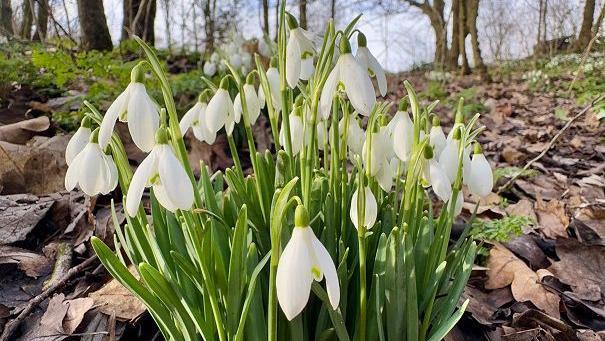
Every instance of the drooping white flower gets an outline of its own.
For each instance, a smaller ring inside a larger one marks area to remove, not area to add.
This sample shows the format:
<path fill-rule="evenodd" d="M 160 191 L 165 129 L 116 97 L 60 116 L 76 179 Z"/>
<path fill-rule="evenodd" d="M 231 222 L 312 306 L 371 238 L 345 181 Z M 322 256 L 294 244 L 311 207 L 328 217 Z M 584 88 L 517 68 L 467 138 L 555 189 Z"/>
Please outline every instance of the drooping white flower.
<path fill-rule="evenodd" d="M 272 53 L 271 42 L 269 37 L 264 36 L 258 39 L 258 50 L 261 55 L 265 57 L 271 57 Z"/>
<path fill-rule="evenodd" d="M 204 102 L 198 101 L 183 117 L 180 122 L 179 126 L 182 134 L 184 135 L 190 127 L 191 128 L 195 137 L 200 141 L 205 142 L 209 144 L 214 144 L 216 137 L 216 133 L 211 132 L 208 128 L 206 121 L 206 114 L 207 104 Z"/>
<path fill-rule="evenodd" d="M 447 143 L 446 138 L 441 126 L 440 127 L 440 122 L 439 118 L 435 116 L 432 121 L 432 125 L 429 134 L 429 139 L 430 143 L 434 150 L 435 156 L 438 158 L 445 147 L 446 143 Z"/>
<path fill-rule="evenodd" d="M 428 160 L 430 178 L 429 180 L 432 188 L 436 195 L 444 202 L 446 202 L 450 200 L 452 193 L 452 187 L 449 179 L 447 175 L 440 165 L 435 159 Z"/>
<path fill-rule="evenodd" d="M 69 192 L 79 185 L 83 192 L 90 196 L 109 193 L 117 186 L 118 180 L 118 173 L 117 168 L 111 156 L 105 154 L 98 143 L 98 129 L 91 134 L 89 141 L 83 149 L 72 159 L 65 176 L 65 187 Z"/>
<path fill-rule="evenodd" d="M 90 139 L 91 133 L 91 120 L 89 117 L 85 117 L 82 121 L 80 126 L 69 141 L 66 148 L 65 155 L 66 162 L 69 167 L 72 161 L 85 147 L 88 143 Z"/>
<path fill-rule="evenodd" d="M 370 167 L 370 175 L 376 176 L 383 171 L 383 168 L 388 167 L 390 162 L 394 154 L 393 144 L 389 135 L 387 125 L 379 128 L 379 132 L 372 133 L 372 140 L 371 153 L 368 155 L 368 151 L 370 139 L 366 138 L 363 145 L 362 151 L 362 159 L 366 168 Z M 389 175 L 394 176 L 391 171 L 389 167 L 387 174 L 382 174 L 383 177 Z M 367 159 L 371 156 L 371 160 Z M 371 163 L 369 166 L 367 162 Z"/>
<path fill-rule="evenodd" d="M 395 121 L 392 132 L 393 142 L 393 148 L 398 158 L 402 161 L 407 162 L 411 153 L 413 145 L 413 138 L 414 130 L 413 123 L 407 112 L 398 111 L 392 121 Z"/>
<path fill-rule="evenodd" d="M 270 67 L 266 73 L 269 89 L 271 93 L 271 102 L 273 106 L 274 110 L 279 111 L 281 110 L 280 84 L 281 84 L 280 79 L 279 71 L 274 67 Z M 258 95 L 261 108 L 264 108 L 266 100 L 266 96 L 262 87 L 259 87 Z"/>
<path fill-rule="evenodd" d="M 378 208 L 376 200 L 374 195 L 369 187 L 364 187 L 365 199 L 365 211 L 364 218 L 362 222 L 363 226 L 368 229 L 372 228 L 376 221 L 378 212 Z M 358 206 L 358 194 L 359 188 L 354 193 L 351 200 L 350 214 L 350 218 L 356 228 L 359 229 L 358 225 L 360 221 L 359 211 Z"/>
<path fill-rule="evenodd" d="M 286 48 L 286 79 L 288 84 L 291 88 L 295 88 L 299 79 L 306 80 L 310 78 L 314 70 L 313 63 L 313 57 L 315 52 L 313 44 L 306 31 L 298 26 L 296 20 L 292 15 L 288 13 L 287 18 L 290 33 Z"/>
<path fill-rule="evenodd" d="M 450 140 L 447 140 L 444 148 L 439 157 L 439 163 L 443 169 L 450 180 L 450 183 L 454 183 L 458 172 L 459 164 L 460 140 L 458 135 Z M 468 157 L 464 151 L 463 158 Z"/>
<path fill-rule="evenodd" d="M 203 64 L 203 71 L 206 76 L 211 77 L 215 75 L 217 70 L 217 65 L 213 62 L 209 61 Z"/>
<path fill-rule="evenodd" d="M 354 115 L 349 118 L 348 123 L 347 141 L 347 145 L 350 151 L 355 155 L 361 155 L 365 139 L 365 131 L 361 127 L 358 121 L 355 117 L 357 115 Z M 344 124 L 345 124 L 343 117 L 339 122 L 339 131 L 341 135 L 344 134 L 345 128 Z"/>
<path fill-rule="evenodd" d="M 276 287 L 278 302 L 287 319 L 291 320 L 302 312 L 308 301 L 313 280 L 320 282 L 325 276 L 328 296 L 333 309 L 337 309 L 340 299 L 340 289 L 335 265 L 327 250 L 315 235 L 309 224 L 308 214 L 302 205 L 297 207 L 295 215 L 295 226 L 291 238 L 286 245 L 279 260 L 276 276 Z"/>
<path fill-rule="evenodd" d="M 333 97 L 338 87 L 342 82 L 345 91 L 351 103 L 357 112 L 365 116 L 369 116 L 376 102 L 375 94 L 373 86 L 366 69 L 361 66 L 357 60 L 351 53 L 350 44 L 346 39 L 342 39 L 340 46 L 341 53 L 334 68 L 329 75 L 322 90 L 320 102 L 320 111 L 322 116 L 326 119 L 329 117 L 332 106 Z"/>
<path fill-rule="evenodd" d="M 247 109 L 251 125 L 254 125 L 260 114 L 261 105 L 257 94 L 255 90 L 253 85 L 247 83 L 242 87 L 245 95 Z M 234 108 L 235 122 L 239 123 L 242 113 L 242 107 L 240 94 L 238 93 L 234 101 Z"/>
<path fill-rule="evenodd" d="M 234 105 L 227 90 L 227 79 L 222 79 L 220 88 L 219 88 L 209 102 L 206 111 L 206 123 L 208 130 L 214 134 L 216 133 L 224 126 L 228 135 L 231 135 L 235 122 L 235 118 Z"/>
<path fill-rule="evenodd" d="M 100 126 L 99 135 L 99 144 L 101 148 L 105 148 L 109 142 L 117 119 L 123 122 L 128 122 L 128 128 L 134 143 L 140 149 L 145 152 L 149 152 L 154 147 L 154 135 L 159 126 L 159 108 L 148 94 L 142 81 L 143 77 L 141 66 L 136 65 L 131 74 L 132 81 L 127 87 L 115 100 L 108 109 Z"/>
<path fill-rule="evenodd" d="M 381 188 L 388 193 L 390 191 L 393 185 L 395 176 L 396 176 L 399 162 L 399 159 L 395 157 L 390 157 L 392 158 L 386 160 L 376 175 L 376 179 Z"/>
<path fill-rule="evenodd" d="M 240 53 L 236 52 L 229 56 L 229 62 L 233 68 L 234 67 L 236 69 L 240 68 L 242 65 L 242 57 Z"/>
<path fill-rule="evenodd" d="M 216 64 L 220 61 L 220 57 L 218 53 L 215 51 L 211 54 L 210 58 L 210 62 Z"/>
<path fill-rule="evenodd" d="M 142 195 L 145 187 L 152 187 L 155 195 L 158 201 L 163 207 L 172 212 L 178 209 L 189 209 L 193 204 L 194 195 L 192 185 L 186 172 L 182 165 L 176 157 L 171 147 L 167 143 L 167 139 L 165 136 L 163 141 L 161 138 L 156 145 L 139 166 L 135 172 L 131 181 L 126 198 L 126 211 L 130 217 L 137 215 Z"/>
<path fill-rule="evenodd" d="M 292 151 L 293 155 L 297 155 L 303 147 L 305 141 L 304 132 L 304 128 L 302 119 L 296 111 L 298 109 L 294 109 L 292 113 L 289 116 L 289 124 L 291 140 Z M 282 126 L 279 133 L 279 141 L 283 148 L 285 148 L 286 142 L 285 128 L 282 121 Z"/>
<path fill-rule="evenodd" d="M 477 143 L 475 148 L 475 152 L 470 163 L 470 168 L 468 172 L 469 174 L 465 176 L 464 182 L 472 193 L 482 197 L 486 196 L 492 191 L 493 183 L 493 175 L 491 167 Z"/>
<path fill-rule="evenodd" d="M 365 35 L 362 33 L 358 33 L 358 48 L 356 53 L 356 57 L 359 62 L 359 64 L 363 67 L 369 72 L 370 76 L 375 76 L 378 84 L 379 91 L 381 96 L 385 96 L 387 91 L 387 82 L 385 73 L 380 64 L 367 47 L 367 41 Z"/>

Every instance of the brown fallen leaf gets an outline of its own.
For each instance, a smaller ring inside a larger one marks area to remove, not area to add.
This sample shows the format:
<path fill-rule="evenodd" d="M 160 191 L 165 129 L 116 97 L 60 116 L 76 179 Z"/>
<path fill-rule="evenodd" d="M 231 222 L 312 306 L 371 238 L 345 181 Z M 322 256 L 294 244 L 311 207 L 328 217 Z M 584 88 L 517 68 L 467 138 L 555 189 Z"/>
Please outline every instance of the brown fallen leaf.
<path fill-rule="evenodd" d="M 532 202 L 526 199 L 520 199 L 517 203 L 507 206 L 505 210 L 509 216 L 524 216 L 530 218 L 534 222 L 538 221 L 536 214 L 534 210 L 534 206 Z M 529 232 L 528 230 L 523 232 Z"/>
<path fill-rule="evenodd" d="M 553 199 L 548 202 L 544 202 L 538 194 L 535 209 L 538 219 L 538 227 L 545 236 L 550 239 L 563 238 L 567 238 L 567 227 L 569 224 L 569 218 L 565 212 L 564 203 L 556 199 Z"/>
<path fill-rule="evenodd" d="M 39 198 L 33 195 L 19 194 L 17 195 L 0 196 L 0 245 L 11 244 L 15 242 L 25 240 L 27 235 L 35 228 L 39 221 L 43 219 L 55 201 L 53 197 L 43 197 Z"/>
<path fill-rule="evenodd" d="M 50 260 L 44 256 L 21 248 L 4 245 L 0 247 L 0 264 L 17 264 L 19 269 L 25 272 L 25 274 L 31 277 L 36 278 L 43 275 L 48 274 L 50 267 Z"/>
<path fill-rule="evenodd" d="M 565 242 L 561 242 L 556 245 L 556 251 L 560 261 L 553 263 L 549 269 L 552 272 L 564 283 L 570 285 L 574 291 L 580 298 L 591 301 L 599 301 L 605 291 L 605 247 L 598 245 L 588 245 L 582 244 L 574 240 L 570 240 Z"/>
<path fill-rule="evenodd" d="M 86 312 L 93 308 L 94 304 L 94 299 L 87 297 L 85 298 L 78 298 L 71 300 L 64 301 L 68 304 L 68 310 L 66 315 L 63 321 L 63 327 L 66 334 L 71 334 L 75 331 L 82 321 Z"/>
<path fill-rule="evenodd" d="M 115 314 L 116 318 L 123 320 L 133 320 L 142 314 L 146 309 L 143 303 L 115 279 L 113 279 L 98 290 L 90 294 L 89 297 L 93 298 L 96 306 L 99 306 L 100 311 L 108 315 Z M 136 271 L 133 267 L 129 267 L 130 272 L 137 277 Z"/>
<path fill-rule="evenodd" d="M 488 260 L 488 269 L 487 274 L 488 278 L 485 284 L 485 289 L 498 289 L 510 285 L 513 296 L 518 302 L 530 301 L 537 307 L 543 310 L 548 314 L 556 318 L 560 318 L 559 305 L 560 300 L 559 296 L 547 290 L 540 284 L 538 275 L 533 271 L 523 262 L 501 244 L 496 244 L 490 251 L 490 256 Z"/>
<path fill-rule="evenodd" d="M 39 117 L 11 124 L 0 126 L 0 141 L 4 141 L 17 144 L 24 144 L 38 133 L 48 130 L 50 126 L 50 119 L 46 116 L 41 116 Z"/>

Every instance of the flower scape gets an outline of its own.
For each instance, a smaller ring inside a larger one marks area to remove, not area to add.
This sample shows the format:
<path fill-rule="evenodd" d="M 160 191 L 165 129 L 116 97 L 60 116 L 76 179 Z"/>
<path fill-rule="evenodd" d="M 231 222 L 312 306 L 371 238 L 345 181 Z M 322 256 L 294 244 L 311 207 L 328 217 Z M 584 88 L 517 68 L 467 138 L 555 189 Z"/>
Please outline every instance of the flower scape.
<path fill-rule="evenodd" d="M 147 58 L 132 69 L 131 82 L 103 115 L 87 102 L 90 110 L 66 148 L 68 168 L 64 183 L 68 191 L 78 187 L 91 197 L 121 188 L 127 221 L 124 227 L 118 225 L 114 206 L 115 243 L 111 247 L 93 237 L 92 246 L 109 273 L 144 303 L 166 340 L 441 340 L 460 319 L 468 302 L 458 303 L 474 262 L 477 246 L 466 234 L 451 241 L 452 224 L 462 209 L 464 190 L 483 197 L 492 192 L 493 173 L 476 139 L 483 129 L 476 126 L 478 114 L 465 122 L 461 109 L 455 113 L 455 123 L 446 136 L 438 118 L 432 111 L 437 103 L 421 108 L 411 84 L 403 83 L 408 95 L 395 104 L 375 98 L 387 94 L 386 74 L 367 46 L 365 35 L 354 27 L 359 17 L 338 31 L 330 21 L 321 39 L 314 39 L 286 10 L 283 1 L 275 55 L 265 64 L 259 55 L 254 57 L 255 68 L 249 72 L 231 59 L 222 62 L 228 73 L 217 85 L 207 79 L 196 103 L 185 113 L 177 113 L 167 76 L 151 47 L 137 39 Z M 198 178 L 193 174 L 183 138 L 189 129 L 197 139 L 212 145 L 221 131 L 225 131 L 235 166 L 214 174 L 203 164 Z M 147 156 L 133 172 L 114 126 L 118 120 L 126 123 L 133 141 Z M 252 128 L 261 114 L 269 118 L 275 150 L 257 151 Z M 244 134 L 253 170 L 243 170 L 233 135 L 237 129 Z M 148 71 L 160 81 L 163 100 L 151 98 L 142 80 Z M 142 205 L 147 187 L 149 191 L 149 205 Z"/>

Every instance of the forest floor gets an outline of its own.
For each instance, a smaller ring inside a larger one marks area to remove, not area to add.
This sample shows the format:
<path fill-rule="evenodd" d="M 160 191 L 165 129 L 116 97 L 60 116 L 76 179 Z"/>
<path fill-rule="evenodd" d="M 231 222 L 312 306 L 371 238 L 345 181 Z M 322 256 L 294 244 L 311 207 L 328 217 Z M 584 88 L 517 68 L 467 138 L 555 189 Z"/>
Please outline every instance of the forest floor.
<path fill-rule="evenodd" d="M 497 178 L 493 193 L 478 203 L 477 222 L 471 226 L 471 235 L 483 243 L 463 299 L 470 299 L 467 312 L 446 340 L 605 340 L 605 210 L 605 124 L 601 123 L 602 106 L 589 107 L 592 99 L 602 90 L 601 76 L 580 75 L 577 80 L 569 69 L 537 75 L 526 65 L 527 72 L 497 74 L 494 82 L 482 82 L 475 78 L 443 76 L 447 80 L 435 81 L 435 73 L 414 72 L 389 76 L 390 99 L 401 98 L 404 78 L 414 83 L 425 103 L 439 98 L 443 102 L 436 109 L 444 126 L 451 126 L 453 108 L 460 96 L 465 97 L 464 111 L 471 115 L 479 111 L 485 130 L 479 137 Z M 77 191 L 65 192 L 63 182 L 65 171 L 64 150 L 70 136 L 55 118 L 60 106 L 79 106 L 78 89 L 49 96 L 35 89 L 13 85 L 0 90 L 9 99 L 0 105 L 0 330 L 5 329 L 6 340 L 57 340 L 77 336 L 84 340 L 101 340 L 105 337 L 148 340 L 158 338 L 158 333 L 141 303 L 110 277 L 95 258 L 88 240 L 94 235 L 112 244 L 114 231 L 110 206 L 111 198 L 121 203 L 121 194 L 89 198 Z M 188 146 L 195 168 L 200 158 L 216 170 L 232 164 L 223 138 L 211 147 L 188 138 Z M 260 150 L 272 146 L 267 123 L 262 121 L 254 130 Z M 458 233 L 477 206 L 477 198 L 466 196 Z M 122 134 L 134 165 L 142 159 L 126 135 Z M 520 176 L 507 188 L 506 183 L 520 171 Z M 526 171 L 522 167 L 535 158 Z M 125 217 L 118 215 L 121 224 Z"/>

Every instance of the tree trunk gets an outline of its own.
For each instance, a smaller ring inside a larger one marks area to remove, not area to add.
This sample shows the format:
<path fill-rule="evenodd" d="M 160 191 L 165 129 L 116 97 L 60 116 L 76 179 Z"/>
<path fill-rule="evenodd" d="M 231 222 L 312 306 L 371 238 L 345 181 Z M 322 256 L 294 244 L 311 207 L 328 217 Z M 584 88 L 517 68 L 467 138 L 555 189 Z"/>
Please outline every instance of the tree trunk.
<path fill-rule="evenodd" d="M 299 0 L 299 26 L 304 29 L 307 29 L 307 0 Z"/>
<path fill-rule="evenodd" d="M 604 2 L 599 13 L 599 15 L 592 29 L 592 35 L 593 37 L 597 35 L 603 23 L 603 21 L 605 17 L 605 2 Z"/>
<path fill-rule="evenodd" d="M 130 33 L 138 36 L 149 44 L 154 45 L 155 39 L 155 35 L 154 28 L 156 12 L 157 7 L 156 0 L 124 0 L 123 5 L 123 24 L 121 40 L 124 40 L 130 38 Z"/>
<path fill-rule="evenodd" d="M 28 40 L 31 39 L 31 33 L 33 17 L 32 10 L 33 10 L 31 0 L 24 0 L 23 5 L 23 16 L 20 31 L 20 36 L 23 38 Z"/>
<path fill-rule="evenodd" d="M 458 40 L 459 48 L 459 52 L 461 56 L 461 74 L 466 75 L 470 74 L 470 68 L 466 52 L 466 38 L 468 30 L 466 24 L 466 10 L 467 5 L 464 1 L 460 1 L 458 11 L 458 20 L 460 25 L 459 30 Z"/>
<path fill-rule="evenodd" d="M 170 21 L 171 23 L 170 8 L 171 5 L 170 0 L 163 0 L 164 8 L 164 17 L 165 21 L 166 35 L 167 43 L 169 51 L 172 51 L 172 43 L 171 28 Z"/>
<path fill-rule="evenodd" d="M 0 0 L 0 35 L 11 36 L 15 33 L 14 32 L 12 22 L 13 12 L 12 14 L 11 0 Z"/>
<path fill-rule="evenodd" d="M 452 0 L 452 11 L 453 15 L 452 30 L 452 45 L 450 50 L 448 53 L 448 65 L 449 69 L 453 70 L 457 69 L 458 65 L 459 51 L 459 44 L 457 43 L 459 35 L 460 24 L 457 13 L 459 12 L 460 4 L 461 0 Z"/>
<path fill-rule="evenodd" d="M 86 20 L 80 20 L 80 25 L 82 36 L 82 47 L 86 50 L 109 50 L 113 47 L 105 16 L 103 4 L 103 0 L 78 0 L 77 2 L 79 18 L 86 18 Z"/>
<path fill-rule="evenodd" d="M 334 20 L 335 20 L 336 1 L 337 0 L 331 0 L 331 19 Z"/>
<path fill-rule="evenodd" d="M 204 12 L 205 25 L 204 26 L 206 39 L 205 44 L 205 53 L 208 57 L 214 51 L 214 47 L 215 43 L 214 38 L 215 30 L 214 9 L 217 3 L 213 3 L 213 0 L 206 0 L 203 12 Z"/>
<path fill-rule="evenodd" d="M 480 48 L 479 44 L 477 23 L 479 4 L 480 0 L 469 0 L 467 6 L 467 25 L 466 25 L 471 37 L 471 43 L 473 54 L 473 58 L 474 66 L 476 70 L 480 76 L 482 80 L 489 81 L 489 75 L 485 64 L 482 57 Z"/>
<path fill-rule="evenodd" d="M 448 61 L 447 56 L 448 52 L 447 43 L 447 26 L 444 18 L 445 0 L 434 0 L 431 4 L 427 1 L 421 3 L 413 0 L 406 0 L 410 5 L 418 8 L 429 18 L 431 26 L 434 30 L 436 43 L 435 50 L 434 62 L 436 66 L 441 67 L 446 66 Z"/>
<path fill-rule="evenodd" d="M 49 12 L 49 5 L 48 0 L 38 0 L 38 9 L 37 18 L 36 31 L 34 35 L 33 40 L 44 41 L 47 35 L 47 31 Z"/>
<path fill-rule="evenodd" d="M 262 0 L 263 14 L 263 31 L 266 36 L 270 36 L 269 27 L 269 7 L 268 0 Z"/>
<path fill-rule="evenodd" d="M 583 17 L 581 26 L 580 31 L 578 36 L 574 47 L 578 50 L 582 50 L 586 48 L 592 38 L 592 28 L 594 16 L 595 4 L 595 0 L 586 0 L 583 12 Z"/>

